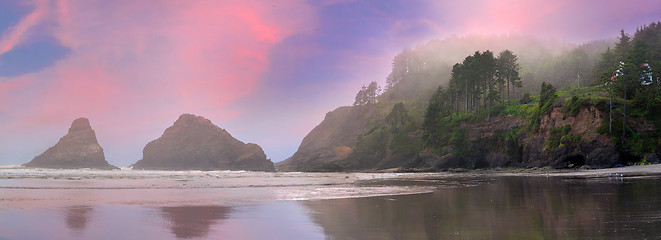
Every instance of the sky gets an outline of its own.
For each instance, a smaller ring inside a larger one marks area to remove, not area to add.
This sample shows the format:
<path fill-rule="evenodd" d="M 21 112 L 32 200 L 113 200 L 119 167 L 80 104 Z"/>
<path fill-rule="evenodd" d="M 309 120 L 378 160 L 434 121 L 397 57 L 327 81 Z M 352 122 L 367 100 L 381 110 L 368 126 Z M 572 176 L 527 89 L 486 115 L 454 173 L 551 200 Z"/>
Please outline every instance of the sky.
<path fill-rule="evenodd" d="M 656 0 L 553 0 L 471 0 L 461 1 L 439 0 L 247 0 L 243 1 L 205 0 L 186 1 L 178 0 L 153 1 L 149 0 L 2 0 L 0 4 L 0 165 L 14 165 L 26 163 L 52 146 L 66 133 L 72 121 L 80 117 L 88 118 L 109 163 L 123 168 L 142 158 L 142 150 L 147 143 L 157 138 L 184 112 L 205 117 L 240 140 L 259 144 L 273 162 L 283 161 L 294 153 L 305 135 L 323 120 L 324 114 L 338 107 L 351 104 L 359 87 L 372 81 L 384 83 L 393 57 L 402 50 L 428 41 L 452 36 L 517 34 L 578 44 L 594 40 L 618 37 L 620 28 L 632 34 L 638 27 L 661 20 L 661 4 Z"/>

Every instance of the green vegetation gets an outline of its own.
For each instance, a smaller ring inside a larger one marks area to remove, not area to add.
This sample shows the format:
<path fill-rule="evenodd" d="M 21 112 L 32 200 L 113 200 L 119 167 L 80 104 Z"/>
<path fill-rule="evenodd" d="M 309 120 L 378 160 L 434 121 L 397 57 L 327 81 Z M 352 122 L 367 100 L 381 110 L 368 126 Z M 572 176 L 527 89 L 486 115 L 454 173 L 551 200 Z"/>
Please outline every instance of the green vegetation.
<path fill-rule="evenodd" d="M 606 41 L 586 44 L 533 66 L 528 58 L 523 67 L 514 51 L 502 50 L 496 57 L 492 51 L 475 52 L 449 68 L 433 54 L 439 47 L 439 42 L 431 42 L 415 49 L 406 49 L 394 58 L 391 73 L 387 78 L 384 91 L 374 82 L 358 91 L 354 105 L 367 107 L 362 110 L 371 115 L 367 130 L 359 136 L 353 151 L 347 158 L 348 165 L 359 168 L 376 165 L 380 168 L 396 166 L 392 161 L 415 158 L 418 154 L 429 153 L 459 157 L 466 163 L 460 166 L 477 167 L 484 164 L 475 159 L 488 150 L 491 157 L 505 162 L 523 158 L 523 148 L 533 147 L 535 136 L 544 136 L 543 145 L 548 151 L 565 146 L 578 146 L 581 141 L 593 141 L 594 137 L 585 138 L 584 133 L 572 135 L 572 125 L 566 124 L 559 127 L 542 122 L 555 108 L 562 113 L 562 121 L 580 114 L 593 114 L 593 120 L 601 116 L 607 117 L 597 129 L 588 130 L 596 134 L 607 134 L 620 151 L 637 156 L 658 151 L 661 141 L 661 135 L 656 129 L 661 127 L 661 84 L 658 80 L 661 64 L 661 24 L 655 23 L 638 30 L 632 39 L 623 32 L 612 50 L 606 47 L 612 42 Z M 485 137 L 470 132 L 481 126 L 486 132 L 495 131 L 495 136 Z M 494 117 L 498 117 L 499 125 L 504 129 L 496 131 L 489 124 Z M 645 125 L 641 122 L 650 122 L 654 126 Z M 501 121 L 519 121 L 513 124 Z M 446 82 L 444 76 L 450 76 Z"/>
<path fill-rule="evenodd" d="M 370 166 L 377 166 L 381 168 L 395 167 L 395 165 L 388 165 L 392 162 L 400 161 L 405 158 L 410 158 L 416 154 L 421 147 L 421 143 L 420 138 L 415 136 L 414 132 L 419 128 L 418 124 L 410 114 L 406 108 L 404 102 L 395 103 L 385 118 L 385 121 L 377 123 L 375 122 L 371 123 L 372 127 L 365 133 L 358 137 L 358 141 L 353 151 L 347 158 L 349 162 L 349 167 L 356 168 L 364 168 Z M 377 105 L 386 106 L 385 102 Z"/>
<path fill-rule="evenodd" d="M 519 102 L 522 104 L 527 104 L 533 101 L 532 100 L 532 99 L 529 92 L 527 92 L 520 98 Z"/>
<path fill-rule="evenodd" d="M 462 63 L 458 63 L 453 66 L 450 80 L 444 103 L 452 108 L 457 112 L 461 110 L 468 111 L 473 113 L 485 107 L 487 108 L 487 119 L 490 117 L 491 109 L 495 102 L 510 98 L 510 86 L 515 87 L 521 87 L 522 85 L 518 72 L 520 68 L 517 62 L 517 56 L 509 50 L 505 50 L 499 54 L 498 58 L 494 57 L 493 53 L 487 50 L 483 53 L 477 51 L 472 55 L 465 58 Z"/>
<path fill-rule="evenodd" d="M 558 128 L 552 128 L 550 129 L 548 138 L 546 140 L 546 146 L 551 149 L 554 149 L 563 145 L 567 143 L 577 143 L 581 141 L 581 135 L 570 135 L 571 127 L 568 123 L 562 127 Z"/>
<path fill-rule="evenodd" d="M 540 99 L 537 105 L 533 109 L 533 113 L 529 117 L 529 129 L 533 131 L 537 131 L 540 127 L 541 121 L 542 116 L 547 115 L 552 109 L 554 103 L 558 96 L 555 87 L 550 84 L 543 82 L 541 88 L 539 99 Z"/>
<path fill-rule="evenodd" d="M 623 31 L 620 32 L 620 37 L 613 50 L 609 49 L 603 54 L 594 71 L 601 71 L 601 80 L 609 94 L 610 99 L 609 109 L 612 114 L 608 122 L 608 127 L 602 125 L 599 130 L 603 133 L 613 136 L 614 140 L 621 144 L 622 149 L 635 155 L 655 152 L 660 144 L 658 129 L 661 125 L 661 84 L 659 80 L 659 73 L 661 69 L 661 23 L 652 23 L 651 25 L 643 27 L 637 30 L 633 38 Z M 640 119 L 630 121 L 631 118 L 642 118 L 653 123 L 654 127 L 653 131 L 636 132 L 630 125 L 644 121 Z"/>

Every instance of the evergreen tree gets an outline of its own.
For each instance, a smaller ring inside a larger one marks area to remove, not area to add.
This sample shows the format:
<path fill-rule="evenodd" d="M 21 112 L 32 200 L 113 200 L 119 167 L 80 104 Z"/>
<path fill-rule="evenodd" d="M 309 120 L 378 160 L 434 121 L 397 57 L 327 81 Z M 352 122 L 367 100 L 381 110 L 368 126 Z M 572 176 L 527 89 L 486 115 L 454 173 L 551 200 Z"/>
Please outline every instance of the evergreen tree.
<path fill-rule="evenodd" d="M 355 98 L 354 106 L 359 106 L 369 104 L 373 104 L 377 102 L 377 98 L 381 93 L 381 87 L 374 81 L 372 81 L 367 87 L 363 85 L 361 89 L 357 94 Z"/>
<path fill-rule="evenodd" d="M 547 84 L 546 82 L 543 82 L 541 86 L 540 95 L 540 108 L 544 105 L 549 103 L 553 103 L 551 102 L 554 101 L 557 96 L 556 88 L 551 84 Z"/>
<path fill-rule="evenodd" d="M 619 41 L 615 46 L 615 55 L 616 59 L 618 59 L 622 60 L 622 59 L 627 53 L 630 48 L 631 44 L 630 39 L 631 41 L 630 35 L 626 34 L 622 29 L 620 33 Z"/>
<path fill-rule="evenodd" d="M 378 84 L 374 81 L 372 81 L 368 86 L 366 92 L 366 102 L 372 104 L 376 103 L 378 94 L 378 88 L 379 90 Z"/>
<path fill-rule="evenodd" d="M 442 134 L 442 133 L 438 127 L 442 118 L 452 115 L 453 108 L 449 100 L 448 102 L 450 96 L 446 90 L 439 86 L 437 90 L 432 96 L 429 101 L 429 104 L 426 110 L 424 118 L 423 127 L 423 137 L 429 145 L 437 144 Z"/>
<path fill-rule="evenodd" d="M 400 83 L 405 81 L 410 71 L 412 59 L 413 51 L 410 49 L 406 49 L 394 57 L 392 65 L 392 71 L 386 79 L 386 91 L 396 86 Z"/>
<path fill-rule="evenodd" d="M 352 104 L 355 106 L 359 106 L 365 104 L 364 100 L 366 95 L 365 88 L 365 86 L 363 86 L 363 89 L 359 90 L 355 98 L 355 102 Z"/>
<path fill-rule="evenodd" d="M 406 124 L 411 121 L 411 118 L 404 106 L 403 102 L 398 102 L 400 103 L 395 104 L 392 109 L 391 111 L 385 119 L 387 123 L 396 129 L 398 129 Z"/>

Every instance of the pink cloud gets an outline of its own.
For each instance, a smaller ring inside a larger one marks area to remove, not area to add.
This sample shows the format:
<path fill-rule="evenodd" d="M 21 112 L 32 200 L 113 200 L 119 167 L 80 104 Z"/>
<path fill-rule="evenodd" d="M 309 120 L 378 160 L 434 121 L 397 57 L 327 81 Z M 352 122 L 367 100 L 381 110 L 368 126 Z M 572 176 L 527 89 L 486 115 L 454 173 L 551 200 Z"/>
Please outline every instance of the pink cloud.
<path fill-rule="evenodd" d="M 30 79 L 24 78 L 15 78 L 11 80 L 7 79 L 0 78 L 0 116 L 11 106 L 15 105 L 17 100 L 10 96 L 11 92 L 24 86 L 30 83 Z"/>
<path fill-rule="evenodd" d="M 450 23 L 457 25 L 452 27 L 464 33 L 462 34 L 520 34 L 528 32 L 548 16 L 556 12 L 563 6 L 567 4 L 567 0 L 552 1 L 532 0 L 496 0 L 492 1 L 454 2 L 440 2 L 432 3 L 437 9 L 442 17 Z"/>
<path fill-rule="evenodd" d="M 428 1 L 439 17 L 433 21 L 444 22 L 444 32 L 439 32 L 440 35 L 456 34 L 460 35 L 483 34 L 514 34 L 529 35 L 544 38 L 554 38 L 573 41 L 593 40 L 597 37 L 604 38 L 603 33 L 610 30 L 629 27 L 633 22 L 648 21 L 658 21 L 658 16 L 651 17 L 661 9 L 661 5 L 654 0 L 616 1 L 603 1 L 593 0 L 583 1 L 561 0 L 556 1 L 536 0 L 473 0 L 471 1 Z"/>
<path fill-rule="evenodd" d="M 25 40 L 27 32 L 34 26 L 39 23 L 45 18 L 46 18 L 49 12 L 48 4 L 48 0 L 35 0 L 30 3 L 35 6 L 35 10 L 26 16 L 20 19 L 17 24 L 11 26 L 6 30 L 2 34 L 2 38 L 0 38 L 0 55 L 12 50 L 15 47 Z"/>
<path fill-rule="evenodd" d="M 73 48 L 71 56 L 58 62 L 53 68 L 46 70 L 49 74 L 35 74 L 30 76 L 53 85 L 45 94 L 39 97 L 43 99 L 39 112 L 61 112 L 54 106 L 61 105 L 71 112 L 103 113 L 113 108 L 112 104 L 121 104 L 127 101 L 139 101 L 151 97 L 174 97 L 175 107 L 203 111 L 215 108 L 211 114 L 222 118 L 223 107 L 229 102 L 249 93 L 268 66 L 267 54 L 270 47 L 301 28 L 301 20 L 280 20 L 271 6 L 252 1 L 237 3 L 222 1 L 194 1 L 190 2 L 168 1 L 156 5 L 151 2 L 131 2 L 123 5 L 106 2 L 56 0 L 55 5 L 45 1 L 39 2 L 38 9 L 23 19 L 10 36 L 12 44 L 21 39 L 22 34 L 46 15 L 49 9 L 43 6 L 53 7 L 56 14 L 47 20 L 57 22 L 52 30 L 54 35 L 64 45 Z M 284 1 L 277 4 L 290 11 L 305 10 L 305 5 L 294 1 Z"/>
<path fill-rule="evenodd" d="M 68 47 L 73 48 L 77 45 L 72 38 L 71 33 L 71 25 L 72 7 L 69 2 L 69 0 L 55 0 L 55 20 L 57 24 L 55 29 L 52 29 L 52 33 L 60 42 L 64 46 Z"/>
<path fill-rule="evenodd" d="M 485 11 L 483 12 L 488 21 L 482 22 L 482 31 L 488 31 L 488 29 L 499 30 L 505 29 L 517 32 L 526 32 L 532 30 L 541 20 L 545 20 L 546 17 L 556 12 L 564 6 L 567 5 L 567 1 L 547 1 L 543 3 L 532 1 L 523 1 L 500 0 L 496 1 L 489 1 L 485 7 Z M 480 26 L 480 22 L 473 22 L 475 27 Z"/>

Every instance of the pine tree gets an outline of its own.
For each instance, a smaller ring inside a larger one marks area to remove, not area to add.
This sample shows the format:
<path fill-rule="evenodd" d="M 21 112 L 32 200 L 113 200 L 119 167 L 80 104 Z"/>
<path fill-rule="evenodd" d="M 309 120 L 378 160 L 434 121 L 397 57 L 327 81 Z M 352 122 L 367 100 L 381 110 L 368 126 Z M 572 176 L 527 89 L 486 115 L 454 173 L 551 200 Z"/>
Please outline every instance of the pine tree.
<path fill-rule="evenodd" d="M 395 104 L 392 109 L 391 111 L 386 118 L 386 122 L 396 129 L 398 129 L 403 126 L 411 120 L 411 118 L 404 106 L 403 102 L 398 102 L 400 103 Z"/>
<path fill-rule="evenodd" d="M 498 74 L 499 82 L 506 85 L 507 93 L 507 101 L 510 102 L 510 86 L 512 86 L 512 90 L 514 90 L 514 87 L 521 87 L 521 79 L 519 76 L 520 65 L 517 63 L 518 57 L 512 51 L 508 50 L 504 50 L 499 54 L 498 59 L 498 68 L 497 70 Z"/>

